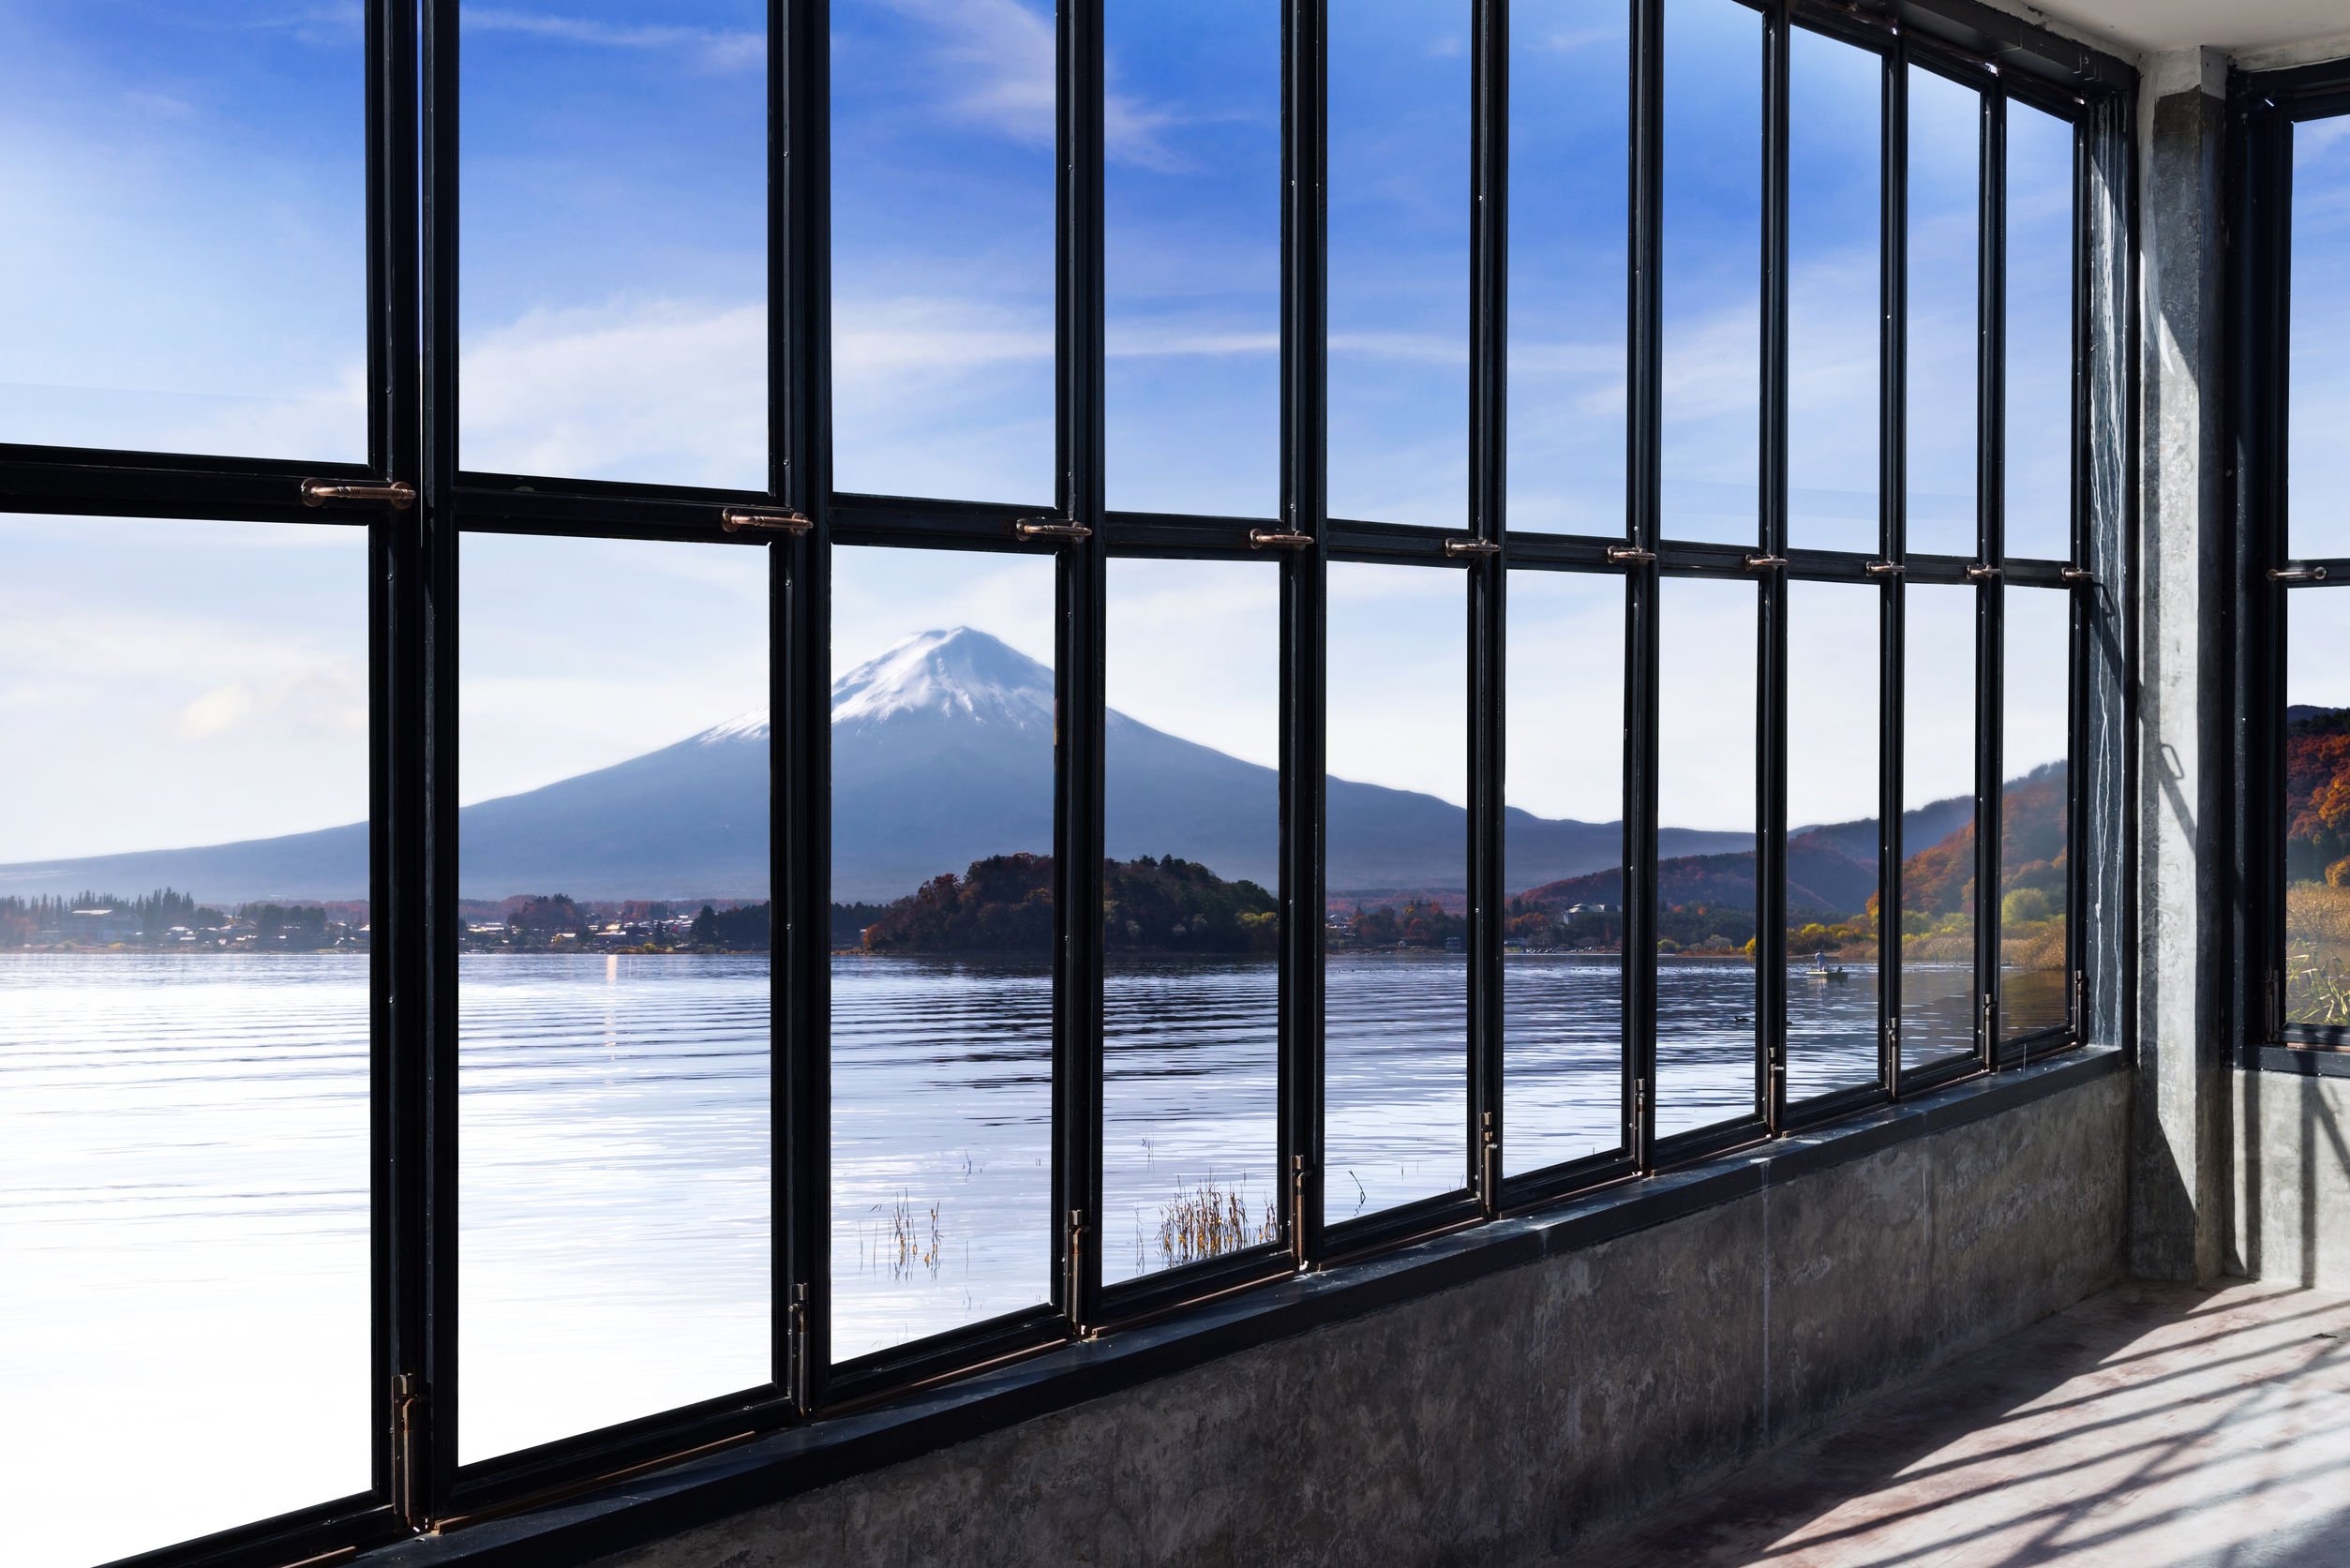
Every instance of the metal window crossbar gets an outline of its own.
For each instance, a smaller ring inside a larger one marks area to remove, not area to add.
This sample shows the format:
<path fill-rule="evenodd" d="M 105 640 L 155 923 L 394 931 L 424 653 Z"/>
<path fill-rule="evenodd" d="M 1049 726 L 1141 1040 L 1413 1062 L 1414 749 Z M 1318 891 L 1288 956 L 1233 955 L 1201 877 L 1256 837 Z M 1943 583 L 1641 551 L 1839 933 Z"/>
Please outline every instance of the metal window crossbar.
<path fill-rule="evenodd" d="M 1878 1105 L 2118 1028 L 2121 453 L 2132 75 L 2125 67 L 1957 1 L 1769 0 L 1756 69 L 1762 75 L 1760 504 L 1756 538 L 1733 548 L 1665 537 L 1662 475 L 1664 0 L 1629 0 L 1627 527 L 1610 538 L 1512 531 L 1504 480 L 1510 14 L 1505 0 L 1474 0 L 1468 532 L 1328 515 L 1327 425 L 1327 0 L 1283 0 L 1280 512 L 1278 517 L 1196 517 L 1109 510 L 1103 488 L 1103 0 L 1070 0 L 1057 14 L 1056 495 L 1022 506 L 834 493 L 830 465 L 829 11 L 824 0 L 770 0 L 767 486 L 756 492 L 468 472 L 458 465 L 458 26 L 456 0 L 367 0 L 369 459 L 360 466 L 241 463 L 203 457 L 0 446 L 0 508 L 365 529 L 371 551 L 375 1434 L 372 1494 L 152 1554 L 155 1568 L 274 1564 L 516 1509 L 752 1432 L 821 1419 L 950 1378 L 1315 1268 Z M 479 1464 L 459 1465 L 464 1371 L 457 1320 L 457 543 L 469 530 L 695 541 L 768 550 L 772 625 L 773 1281 L 771 1381 L 724 1398 Z M 841 544 L 1051 553 L 1057 580 L 1052 1292 L 1032 1309 L 880 1356 L 836 1363 L 829 1349 L 830 552 Z M 1250 561 L 1280 584 L 1279 1166 L 1283 1179 L 1278 1242 L 1107 1289 L 1087 1217 L 1100 1214 L 1105 565 L 1114 556 Z M 1919 585 L 1958 584 L 1975 597 L 1976 878 L 1999 886 L 2001 613 L 2012 584 L 2072 589 L 2069 1022 L 2037 1038 L 2002 1039 L 1999 919 L 1974 921 L 1974 1051 L 1940 1065 L 1904 1061 L 1897 939 L 1881 942 L 1880 1040 L 1876 1084 L 1808 1102 L 1789 1102 L 1785 1058 L 1789 582 L 1871 587 L 1879 608 L 1880 903 L 1901 909 L 1905 605 Z M 1340 1226 L 1324 1217 L 1323 1029 L 1326 567 L 1360 560 L 1460 573 L 1468 655 L 1469 1044 L 1459 1183 L 1446 1195 Z M 1505 610 L 1512 572 L 1562 572 L 1620 581 L 1624 600 L 1624 866 L 1619 1144 L 1610 1154 L 1509 1179 L 1502 992 Z M 1758 1018 L 1750 1106 L 1718 1124 L 1660 1138 L 1656 1092 L 1659 600 L 1666 580 L 1702 576 L 1750 583 L 1757 604 Z M 1880 536 L 1874 550 L 1819 550 L 1789 537 L 1789 45 L 1800 25 L 1881 60 Z M 1913 62 L 1962 78 L 1982 96 L 1977 552 L 1967 559 L 1909 554 L 1904 507 L 1908 71 Z M 2003 142 L 2009 100 L 2045 108 L 2075 127 L 2072 545 L 2070 560 L 2009 560 L 2002 531 Z"/>

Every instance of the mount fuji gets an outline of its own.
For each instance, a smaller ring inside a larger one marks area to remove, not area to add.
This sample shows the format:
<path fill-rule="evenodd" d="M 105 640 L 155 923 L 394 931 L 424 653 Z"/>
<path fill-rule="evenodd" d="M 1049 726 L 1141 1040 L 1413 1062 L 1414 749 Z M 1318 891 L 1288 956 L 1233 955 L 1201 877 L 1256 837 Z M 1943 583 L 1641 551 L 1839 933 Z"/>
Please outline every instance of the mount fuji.
<path fill-rule="evenodd" d="M 1055 714 L 1052 670 L 984 632 L 963 627 L 919 634 L 836 679 L 831 692 L 835 900 L 886 901 L 989 854 L 1051 850 Z M 762 899 L 768 896 L 768 715 L 760 709 L 627 761 L 459 811 L 459 894 L 471 900 L 557 891 L 586 899 Z M 1107 850 L 1116 859 L 1172 854 L 1203 862 L 1222 876 L 1277 885 L 1277 773 L 1112 711 L 1106 716 Z M 50 895 L 173 886 L 213 903 L 274 898 L 362 899 L 367 892 L 365 823 L 306 833 L 209 846 L 0 867 L 0 894 Z M 1333 778 L 1327 782 L 1328 884 L 1333 891 L 1458 889 L 1465 885 L 1465 812 L 1434 796 Z M 1620 860 L 1621 827 L 1538 817 L 1512 809 L 1506 826 L 1512 885 L 1533 886 L 1610 867 Z M 1659 835 L 1666 857 L 1747 847 L 1735 835 L 1667 829 Z"/>

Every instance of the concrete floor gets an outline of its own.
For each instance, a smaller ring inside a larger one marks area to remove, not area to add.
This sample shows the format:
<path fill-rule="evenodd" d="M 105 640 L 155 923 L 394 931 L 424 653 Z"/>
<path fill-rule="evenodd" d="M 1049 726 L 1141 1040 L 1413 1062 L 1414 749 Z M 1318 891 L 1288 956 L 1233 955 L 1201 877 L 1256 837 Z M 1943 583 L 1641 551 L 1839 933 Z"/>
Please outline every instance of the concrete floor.
<path fill-rule="evenodd" d="M 2047 1563 L 2206 1568 L 2350 1568 L 2350 1295 L 2256 1281 L 2208 1292 L 2133 1282 L 2103 1293 L 1861 1410 L 1733 1474 L 1695 1504 L 1574 1555 L 1576 1568 L 1766 1565 L 1775 1568 L 1943 1568 Z"/>

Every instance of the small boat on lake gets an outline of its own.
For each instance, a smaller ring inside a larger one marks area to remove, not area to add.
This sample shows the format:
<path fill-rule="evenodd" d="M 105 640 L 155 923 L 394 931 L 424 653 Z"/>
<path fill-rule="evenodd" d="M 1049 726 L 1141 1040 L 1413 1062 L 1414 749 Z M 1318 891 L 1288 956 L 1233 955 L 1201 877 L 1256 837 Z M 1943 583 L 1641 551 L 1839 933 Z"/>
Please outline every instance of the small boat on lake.
<path fill-rule="evenodd" d="M 1815 953 L 1811 964 L 1800 972 L 1807 978 L 1822 982 L 1840 982 L 1849 979 L 1849 971 L 1840 963 L 1832 963 L 1823 950 Z"/>

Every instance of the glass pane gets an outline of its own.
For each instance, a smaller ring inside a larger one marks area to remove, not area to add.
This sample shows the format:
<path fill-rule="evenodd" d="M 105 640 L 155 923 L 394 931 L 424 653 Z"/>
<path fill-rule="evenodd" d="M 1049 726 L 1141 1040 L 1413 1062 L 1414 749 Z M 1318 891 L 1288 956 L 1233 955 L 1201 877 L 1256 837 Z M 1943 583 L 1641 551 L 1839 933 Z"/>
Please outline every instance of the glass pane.
<path fill-rule="evenodd" d="M 2350 116 L 2302 123 L 2294 127 L 2289 366 L 2288 503 L 2291 556 L 2304 559 L 2350 555 L 2350 293 L 2341 283 L 2350 273 Z"/>
<path fill-rule="evenodd" d="M 462 6 L 459 445 L 464 467 L 486 471 L 761 489 L 767 485 L 765 7 L 757 0 L 673 0 L 658 7 L 604 5 L 612 19 L 582 17 L 573 0 L 471 0 Z"/>
<path fill-rule="evenodd" d="M 1882 62 L 1877 55 L 1798 28 L 1791 33 L 1789 133 L 1789 455 L 1790 542 L 1797 547 L 1876 552 L 1879 543 L 1879 375 Z"/>
<path fill-rule="evenodd" d="M 2016 589 L 2006 591 L 2002 739 L 2004 772 L 2000 877 L 2001 1018 L 2009 1037 L 2065 1024 L 2070 1014 L 2067 938 L 2069 698 L 2072 594 L 2060 590 Z"/>
<path fill-rule="evenodd" d="M 460 1287 L 465 1386 L 458 1455 L 465 1463 L 767 1382 L 770 1378 L 770 1086 L 768 567 L 763 550 L 726 545 L 467 534 L 460 545 L 459 826 Z"/>
<path fill-rule="evenodd" d="M 1758 589 L 1744 581 L 1669 579 L 1662 583 L 1658 753 L 1658 928 L 1656 1131 L 1662 1137 L 1754 1113 L 1757 1105 L 1756 845 Z"/>
<path fill-rule="evenodd" d="M 1112 95 L 1107 112 L 1106 220 L 1107 500 L 1113 508 L 1272 517 L 1279 510 L 1280 433 L 1281 30 L 1280 9 L 1249 0 L 1201 0 L 1178 8 L 1135 0 L 1108 0 L 1105 22 Z"/>
<path fill-rule="evenodd" d="M 1762 22 L 1756 13 L 1734 0 L 1666 0 L 1663 200 L 1663 533 L 1669 539 L 1752 544 L 1759 538 L 1759 474 L 1762 132 Z"/>
<path fill-rule="evenodd" d="M 1900 1041 L 1903 1062 L 1909 1067 L 1974 1049 L 1975 776 L 1976 624 L 1977 590 L 1961 586 L 1924 585 L 1907 588 L 1903 775 Z"/>
<path fill-rule="evenodd" d="M 1048 1300 L 1051 1252 L 1055 561 L 1048 555 L 1009 556 L 871 548 L 833 550 L 831 1146 L 832 1357 L 842 1362 Z"/>
<path fill-rule="evenodd" d="M 255 524 L 18 516 L 0 519 L 0 726 L 16 759 L 0 789 L 0 1387 L 7 1390 L 0 1462 L 12 1509 L 7 1558 L 23 1568 L 79 1568 L 367 1489 L 370 1474 L 367 555 L 360 530 Z"/>
<path fill-rule="evenodd" d="M 1258 563 L 1116 560 L 1109 567 L 1105 941 L 1104 1279 L 1114 1282 L 1278 1239 L 1282 1188 L 1278 1169 L 1280 573 Z"/>
<path fill-rule="evenodd" d="M 1511 40 L 1507 475 L 1509 524 L 1516 529 L 1617 536 L 1624 531 L 1628 78 L 1628 10 L 1564 0 L 1523 0 L 1513 9 Z"/>
<path fill-rule="evenodd" d="M 0 142 L 13 149 L 0 241 L 0 275 L 10 301 L 40 303 L 0 314 L 0 441 L 362 462 L 367 455 L 366 53 L 358 9 L 221 0 L 197 7 L 131 0 L 19 0 L 0 15 Z"/>
<path fill-rule="evenodd" d="M 1464 0 L 1357 0 L 1329 9 L 1327 50 L 1328 507 L 1335 516 L 1459 528 L 1466 511 L 1471 192 L 1469 4 Z"/>
<path fill-rule="evenodd" d="M 1973 556 L 1979 540 L 1976 499 L 1981 96 L 1914 65 L 1908 68 L 1907 412 L 1908 549 L 1911 552 Z"/>
<path fill-rule="evenodd" d="M 2011 99 L 2008 104 L 2007 150 L 2005 381 L 2005 532 L 2008 556 L 2071 560 L 2074 237 L 2073 128 L 2069 123 Z"/>
<path fill-rule="evenodd" d="M 1504 1172 L 1512 1175 L 1620 1148 L 1623 1107 L 1622 974 L 1624 587 L 1616 575 L 1520 571 L 1509 578 L 1504 859 Z"/>
<path fill-rule="evenodd" d="M 1466 583 L 1458 571 L 1340 563 L 1328 569 L 1325 1051 L 1326 1218 L 1334 1224 L 1464 1187 L 1467 1128 Z"/>
<path fill-rule="evenodd" d="M 1786 1045 L 1789 1098 L 1794 1100 L 1877 1082 L 1879 978 L 1879 591 L 1872 587 L 1798 581 L 1789 584 L 1787 943 L 1789 964 Z"/>
<path fill-rule="evenodd" d="M 885 0 L 835 0 L 831 8 L 833 446 L 836 485 L 842 490 L 1044 503 L 1054 496 L 1055 37 L 1052 7 L 1030 0 L 909 5 Z M 1147 102 L 1128 102 L 1111 122 L 1158 123 L 1170 112 Z"/>
<path fill-rule="evenodd" d="M 2286 594 L 2287 628 L 2284 834 L 2285 870 L 2285 1017 L 2291 1023 L 2350 1026 L 2350 814 L 2343 807 L 2342 775 L 2350 768 L 2350 669 L 2340 654 L 2350 642 L 2350 594 L 2324 590 Z"/>

